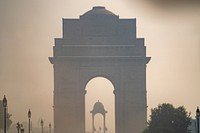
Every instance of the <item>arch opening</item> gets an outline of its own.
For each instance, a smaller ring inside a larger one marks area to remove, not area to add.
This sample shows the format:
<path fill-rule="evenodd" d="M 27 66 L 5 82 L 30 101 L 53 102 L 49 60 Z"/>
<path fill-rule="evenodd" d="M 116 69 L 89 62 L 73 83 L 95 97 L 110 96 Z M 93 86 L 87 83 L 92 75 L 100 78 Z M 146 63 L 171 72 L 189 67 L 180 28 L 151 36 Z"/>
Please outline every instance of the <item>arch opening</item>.
<path fill-rule="evenodd" d="M 92 116 L 91 112 L 95 103 L 99 101 L 100 102 L 102 103 L 104 107 L 107 112 L 106 117 L 106 121 L 105 125 L 106 127 L 106 131 L 111 133 L 115 133 L 115 95 L 113 94 L 114 88 L 114 87 L 111 81 L 106 78 L 102 77 L 94 77 L 88 81 L 86 86 L 85 89 L 87 92 L 85 96 L 85 125 L 86 133 L 92 133 Z M 102 121 L 100 113 L 95 116 L 95 129 L 99 131 L 99 127 L 102 127 Z"/>

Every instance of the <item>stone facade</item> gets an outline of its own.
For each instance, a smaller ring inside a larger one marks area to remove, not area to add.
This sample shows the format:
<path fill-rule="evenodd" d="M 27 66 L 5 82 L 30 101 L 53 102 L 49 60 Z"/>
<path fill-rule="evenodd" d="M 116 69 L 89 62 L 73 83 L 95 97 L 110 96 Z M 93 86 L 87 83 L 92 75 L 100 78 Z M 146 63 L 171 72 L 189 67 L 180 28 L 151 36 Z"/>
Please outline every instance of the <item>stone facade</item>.
<path fill-rule="evenodd" d="M 136 19 L 121 19 L 117 16 L 103 7 L 93 7 L 93 9 L 80 16 L 80 19 L 63 19 L 63 38 L 55 39 L 54 53 L 53 57 L 49 58 L 54 68 L 54 115 L 55 133 L 85 133 L 85 95 L 86 93 L 85 88 L 88 81 L 95 77 L 104 77 L 108 79 L 113 83 L 115 90 L 114 89 L 115 101 L 115 121 L 116 133 L 141 133 L 146 126 L 147 113 L 146 92 L 146 65 L 149 61 L 151 57 L 146 57 L 146 49 L 143 38 L 136 38 Z"/>

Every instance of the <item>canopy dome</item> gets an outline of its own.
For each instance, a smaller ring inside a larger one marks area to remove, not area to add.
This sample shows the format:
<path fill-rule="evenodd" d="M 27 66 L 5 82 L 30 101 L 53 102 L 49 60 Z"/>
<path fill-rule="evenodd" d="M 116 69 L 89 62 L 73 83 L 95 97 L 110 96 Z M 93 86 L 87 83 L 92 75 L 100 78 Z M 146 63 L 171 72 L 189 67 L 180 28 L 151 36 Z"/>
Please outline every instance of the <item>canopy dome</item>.
<path fill-rule="evenodd" d="M 95 103 L 93 107 L 93 110 L 91 112 L 92 114 L 96 114 L 99 113 L 104 114 L 108 112 L 104 109 L 104 105 L 100 102 L 99 101 Z"/>
<path fill-rule="evenodd" d="M 81 17 L 85 17 L 100 16 L 108 16 L 113 17 L 111 16 L 117 17 L 117 15 L 116 15 L 110 11 L 105 8 L 106 7 L 100 6 L 96 6 L 91 9 L 93 10 L 90 10 L 83 14 Z"/>

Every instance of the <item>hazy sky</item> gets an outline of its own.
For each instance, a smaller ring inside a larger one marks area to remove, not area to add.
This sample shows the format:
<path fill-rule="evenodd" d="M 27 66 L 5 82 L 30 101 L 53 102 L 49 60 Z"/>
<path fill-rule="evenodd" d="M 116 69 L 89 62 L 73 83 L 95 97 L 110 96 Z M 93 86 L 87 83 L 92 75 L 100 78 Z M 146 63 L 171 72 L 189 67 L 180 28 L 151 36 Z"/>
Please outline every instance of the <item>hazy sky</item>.
<path fill-rule="evenodd" d="M 33 119 L 32 119 L 34 126 L 39 126 L 39 119 L 44 119 L 46 125 L 53 120 L 52 116 L 53 78 L 53 67 L 47 59 L 52 56 L 52 49 L 54 45 L 54 38 L 62 37 L 62 18 L 77 18 L 84 13 L 96 5 L 104 5 L 109 10 L 123 18 L 137 18 L 137 33 L 138 37 L 144 37 L 147 48 L 147 56 L 153 57 L 147 67 L 147 82 L 148 110 L 156 106 L 161 103 L 166 102 L 172 103 L 176 106 L 184 105 L 194 118 L 196 107 L 200 105 L 200 15 L 200 4 L 199 0 L 137 0 L 80 0 L 4 0 L 0 0 L 0 59 L 1 63 L 0 68 L 0 98 L 5 94 L 8 100 L 9 112 L 13 115 L 12 118 L 15 124 L 18 121 L 27 121 L 27 114 L 29 107 L 32 111 Z"/>

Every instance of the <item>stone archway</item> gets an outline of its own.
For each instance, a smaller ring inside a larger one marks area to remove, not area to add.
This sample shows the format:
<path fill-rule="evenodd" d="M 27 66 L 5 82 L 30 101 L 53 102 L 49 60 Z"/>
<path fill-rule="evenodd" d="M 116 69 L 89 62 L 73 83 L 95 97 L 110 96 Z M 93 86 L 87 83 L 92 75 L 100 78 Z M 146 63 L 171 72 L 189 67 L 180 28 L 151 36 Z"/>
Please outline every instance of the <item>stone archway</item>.
<path fill-rule="evenodd" d="M 114 89 L 115 101 L 115 128 L 116 133 L 140 133 L 146 126 L 147 113 L 146 109 L 147 107 L 146 98 L 146 64 L 149 62 L 150 58 L 146 56 L 146 49 L 143 38 L 136 38 L 136 19 L 121 19 L 116 15 L 102 7 L 95 7 L 81 16 L 80 19 L 63 19 L 63 38 L 55 39 L 54 56 L 50 58 L 50 62 L 54 65 L 54 117 L 55 133 L 59 133 L 63 132 L 68 133 L 85 133 L 85 87 L 88 81 L 93 78 L 99 76 L 107 78 L 113 83 L 115 90 Z"/>
<path fill-rule="evenodd" d="M 106 123 L 106 128 L 109 129 L 109 132 L 114 133 L 115 133 L 115 96 L 113 92 L 114 91 L 114 87 L 111 81 L 107 79 L 104 77 L 94 77 L 96 78 L 92 78 L 87 84 L 85 90 L 87 91 L 85 95 L 85 129 L 87 133 L 91 132 L 92 130 L 93 129 L 91 124 L 93 123 L 92 121 L 92 117 L 90 112 L 93 107 L 94 107 L 94 103 L 96 103 L 96 101 L 101 101 L 101 102 L 108 112 L 109 112 L 106 117 L 107 125 Z M 99 128 L 96 127 L 101 127 L 101 129 L 102 129 L 103 126 L 102 121 L 102 115 L 101 115 L 98 113 L 95 118 L 96 129 L 97 132 Z"/>

